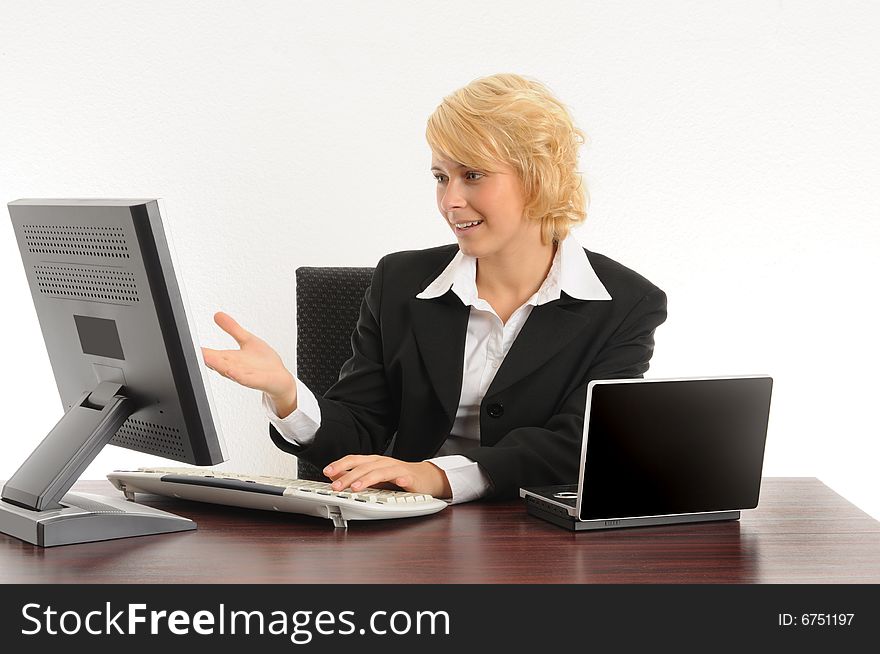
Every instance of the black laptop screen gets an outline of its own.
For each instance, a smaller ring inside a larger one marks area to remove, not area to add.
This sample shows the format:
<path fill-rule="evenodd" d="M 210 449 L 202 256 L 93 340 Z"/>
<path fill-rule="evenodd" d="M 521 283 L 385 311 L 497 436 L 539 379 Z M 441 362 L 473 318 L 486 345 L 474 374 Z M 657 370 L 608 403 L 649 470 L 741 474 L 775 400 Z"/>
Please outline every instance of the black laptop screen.
<path fill-rule="evenodd" d="M 757 505 L 769 413 L 772 379 L 767 377 L 749 378 L 598 384 L 593 387 L 590 408 L 580 514 L 582 520 L 689 513 L 753 508 Z"/>

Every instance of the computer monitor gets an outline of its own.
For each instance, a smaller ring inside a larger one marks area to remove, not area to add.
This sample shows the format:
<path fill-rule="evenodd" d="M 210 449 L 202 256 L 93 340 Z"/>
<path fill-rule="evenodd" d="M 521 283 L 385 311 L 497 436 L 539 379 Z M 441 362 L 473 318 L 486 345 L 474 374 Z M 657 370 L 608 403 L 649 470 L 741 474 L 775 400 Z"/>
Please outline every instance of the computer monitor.
<path fill-rule="evenodd" d="M 47 546 L 195 529 L 193 521 L 118 498 L 67 492 L 106 443 L 195 465 L 216 465 L 226 459 L 222 436 L 214 419 L 213 404 L 197 339 L 182 286 L 177 281 L 170 238 L 163 223 L 158 200 L 92 200 L 22 199 L 7 204 L 64 412 L 63 417 L 2 488 L 0 507 L 0 532 L 43 546 Z"/>

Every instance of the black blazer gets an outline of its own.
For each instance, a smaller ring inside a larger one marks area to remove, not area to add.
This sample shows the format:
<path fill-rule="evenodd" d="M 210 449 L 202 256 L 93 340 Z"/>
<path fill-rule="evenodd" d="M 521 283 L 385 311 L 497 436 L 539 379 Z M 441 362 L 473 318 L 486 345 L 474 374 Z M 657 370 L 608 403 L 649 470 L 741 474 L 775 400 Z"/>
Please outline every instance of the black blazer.
<path fill-rule="evenodd" d="M 481 405 L 480 444 L 461 454 L 479 463 L 494 484 L 489 496 L 503 498 L 517 497 L 519 487 L 575 483 L 579 467 L 587 383 L 594 379 L 642 377 L 653 353 L 655 328 L 666 320 L 666 294 L 637 273 L 604 256 L 586 250 L 590 263 L 613 299 L 606 301 L 582 301 L 562 293 L 561 299 L 534 307 L 489 387 Z M 382 454 L 396 434 L 390 456 L 407 461 L 421 461 L 435 456 L 451 430 L 459 402 L 469 309 L 451 290 L 436 299 L 415 299 L 448 265 L 459 249 L 454 244 L 430 249 L 390 254 L 380 259 L 364 299 L 352 340 L 353 355 L 342 367 L 339 380 L 318 400 L 322 423 L 311 444 L 301 448 L 287 441 L 270 424 L 270 436 L 277 447 L 321 467 L 347 454 Z"/>

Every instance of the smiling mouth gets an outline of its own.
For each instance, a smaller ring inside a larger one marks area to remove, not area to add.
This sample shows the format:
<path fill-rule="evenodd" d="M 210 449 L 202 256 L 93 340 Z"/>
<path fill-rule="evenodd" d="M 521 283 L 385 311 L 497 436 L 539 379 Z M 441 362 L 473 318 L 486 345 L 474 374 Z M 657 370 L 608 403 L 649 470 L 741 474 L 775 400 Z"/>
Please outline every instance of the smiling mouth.
<path fill-rule="evenodd" d="M 474 228 L 478 226 L 484 222 L 483 220 L 479 220 L 475 221 L 455 223 L 452 223 L 456 231 L 466 231 Z"/>

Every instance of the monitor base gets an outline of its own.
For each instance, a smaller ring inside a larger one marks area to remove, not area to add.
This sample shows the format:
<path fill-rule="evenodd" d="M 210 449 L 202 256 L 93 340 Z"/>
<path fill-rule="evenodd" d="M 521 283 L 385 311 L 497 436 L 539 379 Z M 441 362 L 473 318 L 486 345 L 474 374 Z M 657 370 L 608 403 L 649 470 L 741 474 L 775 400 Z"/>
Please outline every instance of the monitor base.
<path fill-rule="evenodd" d="M 4 501 L 0 501 L 0 532 L 41 547 L 45 547 L 191 530 L 195 530 L 198 526 L 192 520 L 150 507 L 133 503 L 122 498 L 85 493 L 68 493 L 60 500 L 61 508 L 38 511 L 29 510 Z"/>

